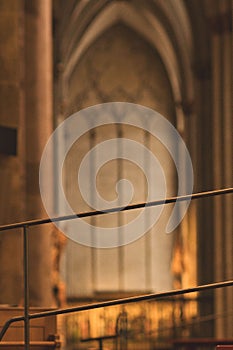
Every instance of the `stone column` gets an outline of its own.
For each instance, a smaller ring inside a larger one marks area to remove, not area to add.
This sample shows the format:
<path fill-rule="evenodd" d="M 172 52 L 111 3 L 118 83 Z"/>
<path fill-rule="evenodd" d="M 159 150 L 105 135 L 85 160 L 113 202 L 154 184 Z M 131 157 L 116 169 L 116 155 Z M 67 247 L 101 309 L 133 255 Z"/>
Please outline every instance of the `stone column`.
<path fill-rule="evenodd" d="M 43 0 L 37 1 L 25 0 L 25 104 L 26 146 L 26 192 L 27 218 L 30 219 L 42 218 L 46 216 L 41 200 L 39 188 L 39 165 L 43 149 L 52 131 L 52 35 L 51 31 L 52 21 L 52 4 L 50 0 Z M 51 261 L 51 233 L 52 227 L 49 225 L 30 228 L 29 252 L 30 297 L 30 304 L 34 306 L 50 306 L 52 302 Z M 52 170 L 52 164 L 50 169 L 48 169 L 48 175 Z"/>
<path fill-rule="evenodd" d="M 214 188 L 213 179 L 213 161 L 214 157 L 211 150 L 213 149 L 213 138 L 210 136 L 213 125 L 212 120 L 212 100 L 211 91 L 212 85 L 211 62 L 211 56 L 209 52 L 208 25 L 206 22 L 201 29 L 203 36 L 202 41 L 196 44 L 194 59 L 193 72 L 195 80 L 195 115 L 188 119 L 188 127 L 189 133 L 188 137 L 191 147 L 191 153 L 194 170 L 194 193 Z M 188 236 L 193 237 L 192 231 L 196 230 L 196 252 L 189 263 L 189 267 L 195 265 L 191 261 L 196 261 L 196 273 L 197 279 L 194 285 L 200 285 L 214 282 L 214 274 L 213 261 L 214 257 L 213 220 L 213 198 L 201 199 L 192 202 L 189 208 L 189 219 L 190 225 L 188 229 Z M 200 294 L 198 305 L 200 318 L 214 313 L 213 300 L 213 290 Z M 201 326 L 203 334 L 207 337 L 213 336 L 213 322 L 204 322 Z M 204 52 L 200 54 L 201 46 L 205 48 Z M 190 239 L 189 244 L 192 246 Z"/>
<path fill-rule="evenodd" d="M 23 46 L 22 33 L 23 1 L 19 0 L 10 1 L 6 0 L 1 0 L 0 5 L 0 112 L 0 127 L 15 128 L 17 135 L 17 155 L 9 155 L 0 152 L 0 225 L 21 221 L 24 216 L 24 170 L 22 141 L 23 95 L 22 81 L 23 77 Z M 0 304 L 19 304 L 22 299 L 22 243 L 20 231 L 10 231 L 0 233 Z"/>
<path fill-rule="evenodd" d="M 219 14 L 211 19 L 212 29 L 213 87 L 213 138 L 214 166 L 214 184 L 215 188 L 227 187 L 232 185 L 232 82 L 232 64 L 231 57 L 232 41 L 231 12 L 230 1 L 219 2 L 221 7 Z M 214 243 L 215 247 L 214 256 L 215 281 L 222 281 L 232 278 L 233 269 L 232 258 L 232 249 L 233 245 L 232 238 L 232 196 L 222 196 L 214 200 Z M 232 316 L 225 317 L 229 310 L 232 310 L 232 288 L 227 288 L 216 291 L 215 296 L 215 310 L 217 315 L 223 315 L 216 318 L 216 330 L 215 332 L 217 337 L 226 337 L 232 335 L 232 325 L 233 321 Z"/>

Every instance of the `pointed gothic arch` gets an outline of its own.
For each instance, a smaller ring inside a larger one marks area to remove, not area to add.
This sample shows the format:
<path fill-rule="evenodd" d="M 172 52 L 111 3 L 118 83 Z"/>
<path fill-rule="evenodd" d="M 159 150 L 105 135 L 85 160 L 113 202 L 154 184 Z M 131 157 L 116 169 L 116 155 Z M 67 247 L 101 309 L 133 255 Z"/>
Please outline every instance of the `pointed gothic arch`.
<path fill-rule="evenodd" d="M 111 2 L 101 1 L 89 3 L 82 1 L 75 6 L 68 21 L 63 23 L 64 34 L 64 38 L 61 43 L 61 56 L 60 58 L 64 68 L 62 75 L 64 96 L 66 93 L 66 84 L 75 67 L 85 52 L 104 32 L 109 30 L 115 24 L 122 23 L 133 30 L 145 39 L 150 45 L 156 49 L 162 60 L 168 75 L 172 88 L 176 108 L 177 120 L 177 127 L 183 124 L 184 114 L 188 114 L 191 112 L 189 107 L 193 104 L 193 88 L 192 66 L 193 42 L 191 28 L 187 11 L 185 6 L 183 0 L 178 0 L 175 7 L 173 2 L 169 0 L 165 2 L 160 1 L 144 3 L 142 7 L 139 2 L 131 2 L 123 1 Z M 67 41 L 66 32 L 69 37 Z"/>

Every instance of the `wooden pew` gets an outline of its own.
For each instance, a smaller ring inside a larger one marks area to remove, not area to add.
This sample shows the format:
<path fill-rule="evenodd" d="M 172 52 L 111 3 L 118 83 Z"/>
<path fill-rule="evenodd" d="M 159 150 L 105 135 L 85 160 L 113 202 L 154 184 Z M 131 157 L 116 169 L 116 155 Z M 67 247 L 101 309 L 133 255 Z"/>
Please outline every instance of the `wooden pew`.
<path fill-rule="evenodd" d="M 56 334 L 57 330 L 56 318 L 57 317 L 53 316 L 41 318 L 30 320 L 30 349 L 37 350 L 43 350 L 59 348 L 61 344 L 60 343 L 58 335 Z M 0 349 L 13 350 L 20 349 L 24 349 L 24 321 L 14 322 L 16 323 L 11 324 L 9 328 L 0 342 Z M 1 330 L 6 321 L 7 321 L 13 317 L 20 316 L 24 316 L 24 309 L 20 307 L 0 307 L 0 330 Z M 29 313 L 35 313 L 45 311 L 47 310 L 39 308 L 32 308 Z"/>
<path fill-rule="evenodd" d="M 173 349 L 178 350 L 195 350 L 199 348 L 207 348 L 211 349 L 215 348 L 219 345 L 224 346 L 233 346 L 233 339 L 224 339 L 204 338 L 190 338 L 188 339 L 177 339 L 172 342 L 173 344 Z"/>

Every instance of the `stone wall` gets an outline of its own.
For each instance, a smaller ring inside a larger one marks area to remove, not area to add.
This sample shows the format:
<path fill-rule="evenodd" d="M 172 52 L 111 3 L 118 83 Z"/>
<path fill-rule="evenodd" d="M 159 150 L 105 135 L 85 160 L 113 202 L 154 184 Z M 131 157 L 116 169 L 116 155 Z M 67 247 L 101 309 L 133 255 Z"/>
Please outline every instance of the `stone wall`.
<path fill-rule="evenodd" d="M 0 154 L 0 218 L 1 224 L 12 223 L 23 219 L 25 211 L 25 187 L 24 148 L 22 140 L 23 134 L 23 120 L 24 116 L 23 107 L 24 92 L 22 86 L 24 68 L 22 59 L 24 42 L 23 37 L 23 1 L 1 1 L 0 8 L 0 95 L 0 126 L 15 128 L 17 131 L 17 156 Z M 1 303 L 17 304 L 22 301 L 22 240 L 19 232 L 8 231 L 0 234 L 0 288 L 1 292 L 0 299 Z"/>
<path fill-rule="evenodd" d="M 125 25 L 119 24 L 112 27 L 97 40 L 83 55 L 66 82 L 67 89 L 65 93 L 67 106 L 66 115 L 95 104 L 114 101 L 125 101 L 143 105 L 152 108 L 160 113 L 175 125 L 174 101 L 167 73 L 159 55 L 146 41 Z M 94 249 L 80 246 L 68 240 L 67 244 L 66 277 L 69 296 L 90 295 L 97 291 L 124 291 L 169 290 L 173 285 L 173 278 L 171 269 L 172 251 L 174 236 L 165 234 L 165 228 L 171 208 L 166 208 L 160 220 L 146 235 L 130 245 L 108 250 Z M 131 127 L 104 126 L 87 134 L 81 141 L 74 145 L 65 162 L 65 180 L 64 184 L 67 197 L 76 213 L 91 209 L 82 199 L 76 185 L 77 170 L 84 155 L 97 144 L 109 138 L 120 137 L 130 138 L 146 146 L 156 155 L 164 169 L 167 183 L 167 197 L 175 194 L 175 171 L 171 160 L 162 145 L 144 131 Z M 116 195 L 115 184 L 121 178 L 125 178 L 133 183 L 134 191 L 132 203 L 141 202 L 146 199 L 147 185 L 144 176 L 136 166 L 126 161 L 115 160 L 105 165 L 97 178 L 97 187 L 103 198 L 114 200 Z M 125 213 L 96 218 L 91 224 L 103 227 L 114 227 L 120 223 L 126 223 L 139 213 Z"/>
<path fill-rule="evenodd" d="M 1 1 L 0 8 L 0 59 L 1 63 L 0 76 L 0 125 L 17 129 L 17 156 L 12 156 L 0 154 L 0 216 L 1 224 L 11 223 L 24 220 L 37 219 L 45 216 L 39 192 L 39 164 L 44 145 L 52 131 L 52 85 L 51 2 L 46 0 L 38 2 L 11 0 L 13 1 Z M 50 229 L 34 228 L 29 238 L 30 303 L 35 306 L 49 306 L 52 302 L 52 290 L 50 277 L 51 261 L 49 250 L 51 242 Z M 0 234 L 0 287 L 1 291 L 0 302 L 6 304 L 20 304 L 23 300 L 22 290 L 23 280 L 22 271 L 23 255 L 23 247 L 22 234 L 13 231 Z"/>

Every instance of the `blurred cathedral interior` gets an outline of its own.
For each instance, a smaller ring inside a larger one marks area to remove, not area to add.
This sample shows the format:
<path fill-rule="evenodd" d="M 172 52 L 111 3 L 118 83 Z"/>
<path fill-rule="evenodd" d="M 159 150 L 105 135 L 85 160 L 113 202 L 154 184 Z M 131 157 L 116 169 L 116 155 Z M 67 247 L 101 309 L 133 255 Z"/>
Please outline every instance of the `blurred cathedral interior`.
<path fill-rule="evenodd" d="M 39 169 L 44 147 L 55 129 L 75 113 L 92 106 L 113 102 L 123 102 L 146 107 L 159 113 L 179 132 L 189 152 L 192 162 L 194 181 L 193 193 L 232 188 L 232 71 L 232 0 L 0 0 L 0 226 L 48 217 L 42 202 L 39 183 Z M 231 193 L 192 200 L 184 218 L 170 235 L 164 232 L 175 203 L 164 205 L 159 220 L 137 239 L 127 244 L 106 248 L 84 245 L 76 242 L 51 223 L 28 227 L 29 305 L 32 312 L 85 305 L 136 296 L 166 292 L 233 280 L 232 192 Z M 32 342 L 30 349 L 46 349 L 60 347 L 64 350 L 87 349 L 123 350 L 184 349 L 221 349 L 233 348 L 233 285 L 227 287 L 142 300 L 85 310 L 31 321 L 30 338 Z M 106 124 L 88 129 L 70 148 L 63 163 L 62 176 L 64 193 L 75 214 L 93 210 L 77 187 L 77 174 L 82 160 L 96 145 L 117 138 L 120 150 L 123 137 L 135 141 L 153 154 L 161 165 L 166 179 L 166 198 L 177 196 L 178 176 L 174 162 L 164 146 L 148 131 L 152 126 L 149 121 L 144 129 L 127 124 Z M 9 317 L 24 315 L 25 293 L 25 250 L 22 227 L 0 231 L 0 331 Z M 148 192 L 147 173 L 150 178 L 150 164 L 141 152 L 138 156 L 143 165 L 143 170 L 131 161 L 119 157 L 108 162 L 96 174 L 96 189 L 102 198 L 110 202 L 124 196 L 124 185 L 117 194 L 116 183 L 125 178 L 132 184 L 133 194 L 129 204 L 146 202 Z M 65 132 L 58 140 L 50 166 L 46 170 L 50 199 L 55 212 L 63 213 L 63 205 L 56 191 L 59 170 L 55 163 L 70 136 Z M 138 217 L 141 209 L 83 218 L 92 227 L 119 228 Z M 10 326 L 0 343 L 0 349 L 19 349 L 24 338 L 23 321 Z M 101 155 L 97 153 L 90 163 L 86 176 L 87 183 L 92 183 L 92 174 Z M 181 149 L 176 150 L 184 175 L 186 170 Z M 73 221 L 63 222 L 64 232 L 73 226 Z M 144 226 L 152 219 L 148 213 L 143 220 Z M 184 195 L 186 184 L 182 183 Z M 157 199 L 155 190 L 153 200 Z"/>

